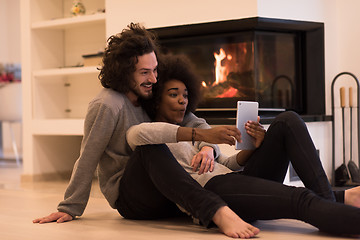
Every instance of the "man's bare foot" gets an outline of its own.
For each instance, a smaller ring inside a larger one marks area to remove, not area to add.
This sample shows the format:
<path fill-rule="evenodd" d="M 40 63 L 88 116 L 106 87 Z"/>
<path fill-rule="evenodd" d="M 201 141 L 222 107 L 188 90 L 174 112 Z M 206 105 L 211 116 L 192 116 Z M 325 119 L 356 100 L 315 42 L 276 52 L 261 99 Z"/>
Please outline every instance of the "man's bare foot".
<path fill-rule="evenodd" d="M 251 238 L 258 234 L 260 231 L 259 229 L 249 224 L 244 221 L 228 207 L 224 206 L 217 210 L 212 220 L 219 227 L 220 231 L 224 233 L 226 235 L 233 238 Z"/>
<path fill-rule="evenodd" d="M 360 208 L 360 186 L 345 190 L 345 204 Z"/>

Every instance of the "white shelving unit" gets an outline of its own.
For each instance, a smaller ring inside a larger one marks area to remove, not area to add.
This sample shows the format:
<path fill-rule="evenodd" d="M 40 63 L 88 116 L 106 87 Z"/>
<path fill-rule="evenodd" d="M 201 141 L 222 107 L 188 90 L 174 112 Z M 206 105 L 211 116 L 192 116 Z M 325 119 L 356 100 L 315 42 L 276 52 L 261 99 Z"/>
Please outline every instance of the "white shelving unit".
<path fill-rule="evenodd" d="M 70 18 L 70 17 L 51 20 L 46 20 L 32 23 L 31 26 L 32 29 L 60 29 L 71 28 L 80 27 L 96 23 L 105 23 L 105 17 L 106 17 L 105 13 L 96 13 L 98 14 L 78 16 Z"/>
<path fill-rule="evenodd" d="M 80 144 L 83 132 L 84 119 L 89 101 L 100 91 L 101 85 L 97 77 L 99 73 L 98 66 L 83 66 L 83 55 L 94 54 L 104 50 L 106 43 L 106 13 L 100 10 L 105 9 L 105 0 L 82 0 L 86 10 L 85 16 L 72 16 L 70 12 L 74 0 L 21 0 L 22 51 L 23 87 L 23 104 L 24 108 L 23 119 L 23 137 L 25 145 L 23 151 L 24 178 L 29 178 L 33 180 L 40 179 L 53 174 L 70 171 L 80 151 Z"/>

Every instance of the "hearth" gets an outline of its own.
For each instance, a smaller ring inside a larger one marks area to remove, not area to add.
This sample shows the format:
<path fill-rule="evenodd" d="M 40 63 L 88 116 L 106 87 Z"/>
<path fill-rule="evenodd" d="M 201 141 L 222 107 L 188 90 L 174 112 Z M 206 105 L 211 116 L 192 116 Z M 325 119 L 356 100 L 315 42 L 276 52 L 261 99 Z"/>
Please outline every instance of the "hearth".
<path fill-rule="evenodd" d="M 236 103 L 239 100 L 259 101 L 260 115 L 272 116 L 283 110 L 293 110 L 302 115 L 313 115 L 317 116 L 325 114 L 324 50 L 324 23 L 287 20 L 256 17 L 243 19 L 223 21 L 159 28 L 152 29 L 157 35 L 160 41 L 163 52 L 187 55 L 195 65 L 197 72 L 202 79 L 202 85 L 203 99 L 198 108 L 196 114 L 212 122 L 224 122 L 224 119 L 234 119 Z"/>

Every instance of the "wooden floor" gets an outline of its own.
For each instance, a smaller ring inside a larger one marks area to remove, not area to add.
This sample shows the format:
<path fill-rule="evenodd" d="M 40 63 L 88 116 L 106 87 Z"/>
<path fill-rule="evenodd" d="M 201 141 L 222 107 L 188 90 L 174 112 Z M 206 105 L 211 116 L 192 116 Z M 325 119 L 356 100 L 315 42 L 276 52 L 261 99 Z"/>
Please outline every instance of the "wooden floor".
<path fill-rule="evenodd" d="M 170 219 L 159 221 L 135 221 L 123 219 L 115 210 L 111 209 L 99 191 L 98 185 L 94 183 L 89 203 L 83 216 L 77 220 L 61 224 L 53 223 L 39 225 L 32 223 L 32 219 L 48 214 L 56 210 L 57 203 L 62 200 L 67 182 L 41 182 L 34 184 L 20 182 L 21 169 L 11 164 L 0 165 L 0 240 L 26 240 L 31 239 L 42 240 L 49 239 L 53 240 L 84 239 L 88 240 L 97 239 L 120 239 L 133 240 L 143 239 L 170 240 L 221 239 L 230 239 L 219 232 L 216 228 L 208 229 L 195 225 L 188 219 Z M 272 221 L 258 221 L 254 225 L 260 228 L 261 232 L 256 238 L 273 240 L 289 239 L 293 240 L 335 239 L 347 239 L 345 238 L 338 238 L 321 233 L 315 228 L 299 221 L 291 220 L 274 220 Z"/>

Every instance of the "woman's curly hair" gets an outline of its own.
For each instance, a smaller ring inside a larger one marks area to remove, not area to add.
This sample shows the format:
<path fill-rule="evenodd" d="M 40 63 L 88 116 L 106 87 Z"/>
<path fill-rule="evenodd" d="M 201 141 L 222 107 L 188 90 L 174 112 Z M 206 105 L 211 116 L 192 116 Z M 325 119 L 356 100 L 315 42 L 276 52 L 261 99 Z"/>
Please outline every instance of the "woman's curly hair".
<path fill-rule="evenodd" d="M 125 93 L 131 90 L 131 87 L 133 83 L 132 73 L 136 70 L 135 66 L 138 61 L 138 57 L 152 52 L 158 53 L 158 46 L 155 35 L 137 23 L 131 23 L 119 34 L 109 37 L 108 41 L 108 45 L 104 52 L 103 63 L 100 69 L 99 78 L 103 87 L 112 89 L 119 92 Z"/>
<path fill-rule="evenodd" d="M 190 60 L 184 55 L 174 55 L 169 54 L 158 56 L 159 63 L 158 72 L 159 75 L 157 84 L 153 85 L 153 98 L 148 100 L 142 100 L 140 101 L 143 107 L 146 111 L 151 119 L 154 120 L 156 116 L 157 109 L 161 101 L 162 92 L 163 92 L 165 83 L 171 80 L 178 80 L 184 83 L 188 91 L 188 104 L 186 112 L 194 112 L 200 100 L 201 96 L 201 80 L 197 75 Z"/>

